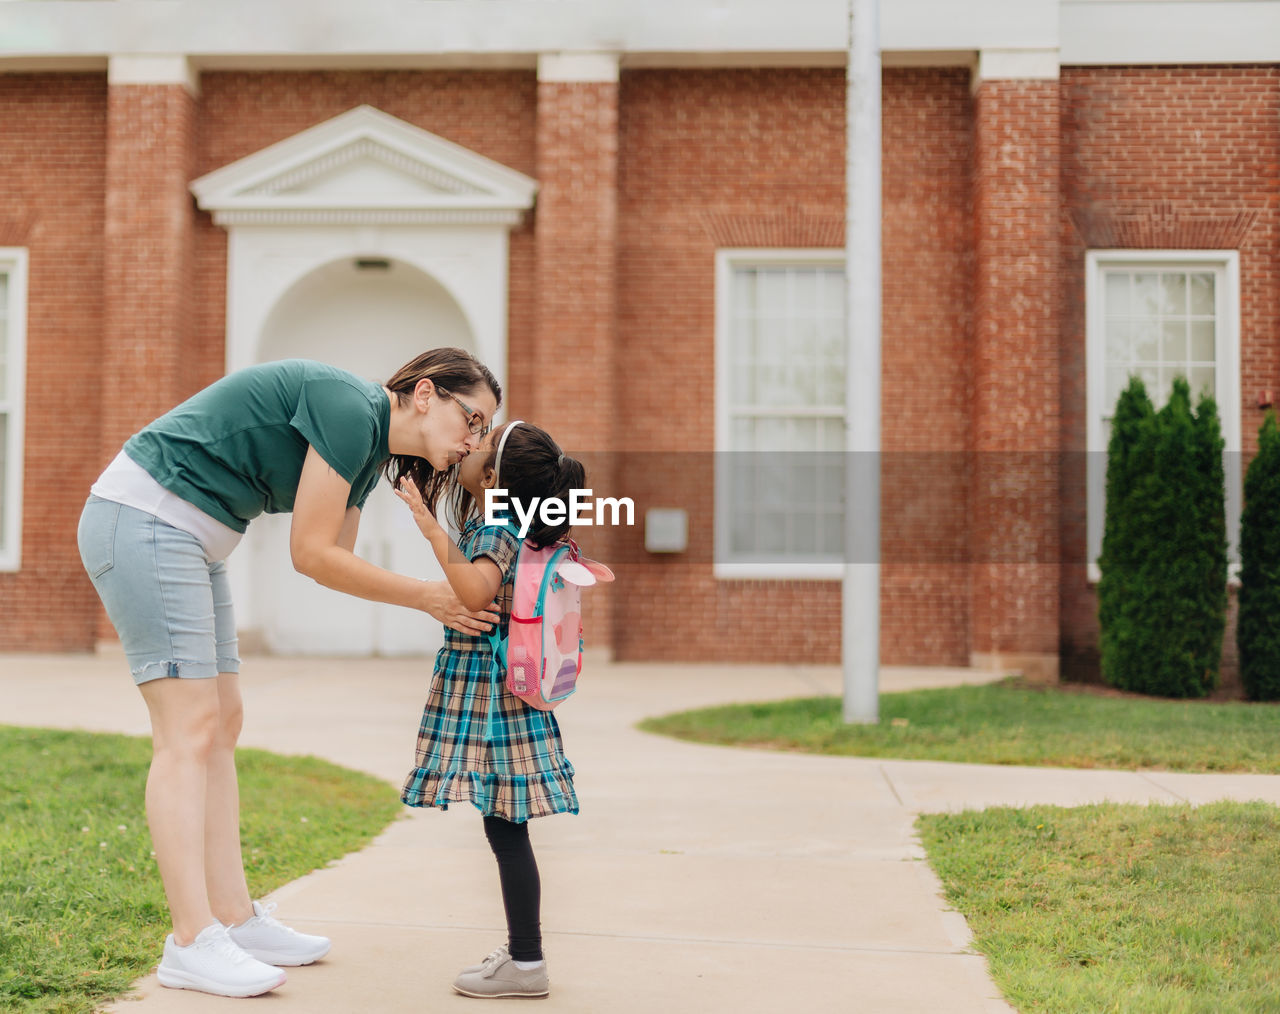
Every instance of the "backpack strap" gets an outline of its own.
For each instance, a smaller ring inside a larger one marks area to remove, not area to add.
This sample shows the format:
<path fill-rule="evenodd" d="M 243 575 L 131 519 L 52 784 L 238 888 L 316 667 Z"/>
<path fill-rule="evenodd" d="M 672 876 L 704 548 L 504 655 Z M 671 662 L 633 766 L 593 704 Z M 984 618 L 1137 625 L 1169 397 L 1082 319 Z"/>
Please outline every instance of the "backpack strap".
<path fill-rule="evenodd" d="M 500 636 L 500 624 L 495 624 L 492 629 L 484 632 L 484 636 L 488 641 L 492 650 L 495 663 L 504 673 L 507 666 L 505 639 Z M 481 526 L 482 532 L 486 527 L 511 531 L 511 525 L 509 521 L 507 523 Z M 524 542 L 516 535 L 516 555 L 513 570 Z"/>
<path fill-rule="evenodd" d="M 539 615 L 544 612 L 546 595 L 556 575 L 556 569 L 563 558 L 572 551 L 569 543 L 560 546 L 552 555 L 548 561 L 544 570 L 534 613 Z"/>

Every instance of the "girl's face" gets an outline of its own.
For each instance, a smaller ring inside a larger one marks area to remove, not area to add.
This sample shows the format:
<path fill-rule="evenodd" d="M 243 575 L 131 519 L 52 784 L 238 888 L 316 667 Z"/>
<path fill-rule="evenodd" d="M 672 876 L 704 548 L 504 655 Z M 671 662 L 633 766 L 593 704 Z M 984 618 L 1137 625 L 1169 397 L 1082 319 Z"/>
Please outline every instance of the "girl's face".
<path fill-rule="evenodd" d="M 421 412 L 420 430 L 424 451 L 421 455 L 439 472 L 464 460 L 480 446 L 483 429 L 488 427 L 497 408 L 496 398 L 487 387 L 456 392 L 422 382 L 414 393 Z"/>
<path fill-rule="evenodd" d="M 484 490 L 492 486 L 496 477 L 493 468 L 493 460 L 501 427 L 497 427 L 485 434 L 476 450 L 463 459 L 459 468 L 458 477 L 459 484 L 474 496 L 483 510 Z"/>

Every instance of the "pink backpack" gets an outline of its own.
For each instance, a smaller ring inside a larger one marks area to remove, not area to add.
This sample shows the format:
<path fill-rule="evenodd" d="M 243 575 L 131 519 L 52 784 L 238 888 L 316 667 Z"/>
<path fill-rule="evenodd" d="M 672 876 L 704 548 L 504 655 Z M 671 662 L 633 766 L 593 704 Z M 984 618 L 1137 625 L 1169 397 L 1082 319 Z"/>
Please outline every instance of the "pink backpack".
<path fill-rule="evenodd" d="M 494 653 L 496 665 L 506 673 L 506 687 L 515 696 L 537 710 L 550 710 L 575 691 L 582 663 L 581 589 L 615 577 L 607 566 L 581 556 L 575 542 L 570 540 L 539 550 L 522 541 L 515 564 L 512 609 L 506 639 L 499 639 L 496 629 L 487 634 Z"/>

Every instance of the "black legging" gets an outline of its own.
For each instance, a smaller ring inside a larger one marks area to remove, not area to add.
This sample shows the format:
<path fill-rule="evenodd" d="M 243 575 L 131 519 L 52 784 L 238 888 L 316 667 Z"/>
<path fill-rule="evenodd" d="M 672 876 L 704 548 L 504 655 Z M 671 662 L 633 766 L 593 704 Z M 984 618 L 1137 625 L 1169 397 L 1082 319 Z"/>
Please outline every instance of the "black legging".
<path fill-rule="evenodd" d="M 529 838 L 527 823 L 514 823 L 497 816 L 483 817 L 486 836 L 497 860 L 509 935 L 508 944 L 512 958 L 519 961 L 543 961 L 540 928 L 540 880 L 537 866 Z"/>

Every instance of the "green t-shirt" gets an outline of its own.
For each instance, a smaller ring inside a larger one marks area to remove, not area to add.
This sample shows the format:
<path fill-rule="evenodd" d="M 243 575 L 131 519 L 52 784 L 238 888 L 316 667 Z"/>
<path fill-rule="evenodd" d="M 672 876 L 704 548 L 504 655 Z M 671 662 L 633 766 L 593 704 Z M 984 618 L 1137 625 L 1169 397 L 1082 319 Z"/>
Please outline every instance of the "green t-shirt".
<path fill-rule="evenodd" d="M 125 444 L 124 451 L 164 487 L 240 533 L 246 530 L 248 521 L 262 513 L 291 512 L 308 445 L 352 486 L 347 506 L 362 506 L 376 483 L 380 466 L 389 458 L 390 401 L 382 386 L 333 367 L 309 360 L 285 360 L 251 367 L 226 376 L 142 429 Z"/>

